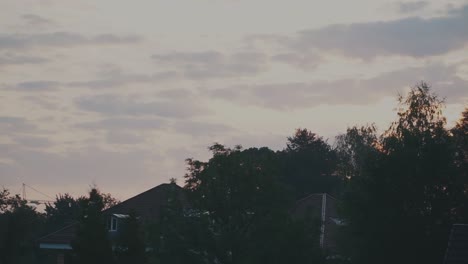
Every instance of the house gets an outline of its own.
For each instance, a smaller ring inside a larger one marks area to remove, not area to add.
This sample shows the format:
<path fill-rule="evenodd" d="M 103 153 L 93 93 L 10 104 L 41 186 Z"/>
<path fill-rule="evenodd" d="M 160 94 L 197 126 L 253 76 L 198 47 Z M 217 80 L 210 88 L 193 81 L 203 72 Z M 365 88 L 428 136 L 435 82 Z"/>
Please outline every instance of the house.
<path fill-rule="evenodd" d="M 115 237 L 119 233 L 119 228 L 124 219 L 128 217 L 129 213 L 133 211 L 138 215 L 142 222 L 157 222 L 163 210 L 174 196 L 174 192 L 182 204 L 187 204 L 185 197 L 182 192 L 182 188 L 175 184 L 162 184 L 126 200 L 104 211 L 103 214 L 106 219 L 110 239 Z M 60 264 L 69 263 L 71 259 L 71 244 L 74 238 L 79 224 L 75 222 L 43 237 L 38 240 L 39 247 L 46 256 L 47 262 Z"/>
<path fill-rule="evenodd" d="M 449 240 L 447 250 L 445 255 L 444 264 L 468 264 L 468 224 L 454 224 L 451 231 Z"/>
<path fill-rule="evenodd" d="M 140 218 L 142 222 L 157 222 L 160 218 L 163 211 L 175 194 L 183 207 L 188 207 L 188 202 L 183 192 L 183 189 L 175 184 L 162 184 L 122 202 L 104 211 L 103 214 L 106 219 L 108 229 L 108 233 L 111 240 L 118 234 L 121 224 L 128 216 L 131 211 L 135 212 Z M 338 219 L 337 208 L 337 200 L 328 194 L 322 193 L 318 194 L 312 194 L 304 198 L 297 201 L 291 211 L 292 218 L 302 218 L 310 212 L 321 221 L 319 242 L 322 248 L 331 255 L 336 253 L 336 246 L 335 233 L 337 232 L 338 226 L 344 224 Z M 43 237 L 38 240 L 39 247 L 47 257 L 47 263 L 57 263 L 59 264 L 70 263 L 71 259 L 71 244 L 74 239 L 78 227 L 77 223 L 73 223 Z"/>

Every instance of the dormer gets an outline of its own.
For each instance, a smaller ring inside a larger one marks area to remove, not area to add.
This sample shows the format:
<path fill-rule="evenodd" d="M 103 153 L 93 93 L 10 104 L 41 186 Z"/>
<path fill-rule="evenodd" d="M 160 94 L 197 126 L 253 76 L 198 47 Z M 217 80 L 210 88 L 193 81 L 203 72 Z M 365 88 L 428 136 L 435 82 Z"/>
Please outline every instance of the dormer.
<path fill-rule="evenodd" d="M 119 226 L 123 224 L 124 219 L 128 218 L 130 216 L 123 214 L 112 214 L 108 217 L 107 222 L 107 227 L 109 232 L 116 232 L 119 230 Z"/>

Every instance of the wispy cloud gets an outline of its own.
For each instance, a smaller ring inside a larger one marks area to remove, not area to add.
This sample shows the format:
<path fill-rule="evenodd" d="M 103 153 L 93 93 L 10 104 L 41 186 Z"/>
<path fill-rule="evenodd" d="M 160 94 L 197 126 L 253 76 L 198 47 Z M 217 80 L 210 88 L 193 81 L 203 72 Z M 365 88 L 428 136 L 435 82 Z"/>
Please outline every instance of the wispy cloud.
<path fill-rule="evenodd" d="M 401 2 L 397 3 L 397 7 L 399 12 L 404 13 L 411 13 L 422 10 L 428 6 L 429 4 L 429 2 L 425 1 L 416 1 L 412 2 Z"/>
<path fill-rule="evenodd" d="M 70 150 L 63 153 L 53 153 L 36 149 L 26 149 L 14 144 L 1 146 L 0 159 L 4 158 L 8 158 L 14 162 L 10 163 L 0 163 L 0 173 L 3 175 L 10 175 L 10 178 L 21 177 L 29 183 L 46 188 L 52 186 L 62 186 L 73 184 L 80 184 L 84 187 L 93 182 L 98 183 L 105 183 L 106 188 L 123 184 L 128 184 L 128 178 L 130 174 L 133 179 L 144 180 L 151 173 L 148 167 L 145 163 L 150 159 L 154 165 L 162 158 L 156 154 L 143 150 L 131 150 L 111 151 L 96 147 L 87 146 L 79 149 Z M 112 180 L 108 180 L 111 174 Z"/>
<path fill-rule="evenodd" d="M 37 126 L 28 120 L 22 117 L 10 116 L 0 116 L 0 131 L 4 134 L 18 133 L 31 132 L 36 130 Z"/>
<path fill-rule="evenodd" d="M 102 34 L 89 37 L 78 33 L 66 32 L 55 32 L 51 33 L 21 34 L 0 34 L 0 50 L 10 50 L 31 48 L 62 47 L 68 47 L 84 45 L 96 45 L 134 43 L 140 41 L 142 37 L 136 36 L 119 36 L 112 34 Z"/>
<path fill-rule="evenodd" d="M 106 118 L 98 121 L 84 122 L 76 124 L 75 127 L 78 128 L 87 129 L 93 131 L 99 130 L 112 131 L 141 130 L 154 130 L 165 129 L 169 123 L 165 120 L 158 118 L 152 118 L 144 117 L 146 118 L 123 117 L 113 117 L 111 118 Z"/>
<path fill-rule="evenodd" d="M 296 67 L 300 69 L 308 70 L 316 68 L 323 60 L 319 54 L 312 52 L 304 53 L 294 52 L 291 52 L 287 53 L 283 53 L 275 55 L 272 58 L 273 61 L 275 61 L 290 65 Z"/>
<path fill-rule="evenodd" d="M 52 144 L 48 138 L 44 137 L 33 136 L 25 135 L 13 135 L 13 138 L 15 142 L 23 147 L 33 148 L 44 149 L 49 147 L 53 145 Z"/>
<path fill-rule="evenodd" d="M 228 55 L 215 51 L 208 50 L 210 51 L 190 52 L 174 52 L 163 54 L 158 54 L 152 55 L 152 59 L 160 65 L 171 67 L 175 69 L 179 69 L 184 77 L 188 79 L 229 78 L 227 77 L 250 76 L 255 75 L 266 70 L 268 57 L 264 54 L 255 52 L 241 52 Z"/>
<path fill-rule="evenodd" d="M 40 64 L 45 63 L 50 61 L 51 60 L 43 57 L 13 54 L 6 53 L 8 54 L 1 54 L 0 57 L 0 67 L 3 66 L 12 65 L 33 64 Z"/>
<path fill-rule="evenodd" d="M 185 118 L 208 114 L 211 112 L 206 108 L 197 104 L 190 100 L 179 100 L 175 101 L 163 100 L 139 100 L 108 94 L 101 95 L 86 97 L 81 97 L 76 100 L 76 106 L 82 110 L 100 113 L 101 114 L 113 116 L 125 115 L 130 116 L 146 116 L 150 115 L 162 117 L 175 118 Z"/>
<path fill-rule="evenodd" d="M 22 82 L 13 87 L 11 87 L 11 89 L 15 89 L 17 91 L 38 92 L 55 90 L 61 85 L 60 82 L 52 81 L 30 81 L 26 82 Z"/>
<path fill-rule="evenodd" d="M 273 43 L 286 48 L 297 54 L 306 54 L 317 50 L 341 54 L 346 56 L 365 59 L 372 59 L 379 56 L 406 56 L 418 58 L 430 56 L 442 55 L 452 51 L 464 48 L 468 43 L 468 5 L 442 16 L 429 18 L 412 17 L 388 21 L 381 21 L 346 24 L 336 24 L 320 28 L 300 31 L 295 37 L 262 35 L 254 36 L 248 39 L 248 44 L 260 41 Z M 404 6 L 404 9 L 408 10 L 423 6 L 423 3 Z"/>
<path fill-rule="evenodd" d="M 20 17 L 30 26 L 43 26 L 53 24 L 52 20 L 45 18 L 36 14 L 24 14 Z"/>
<path fill-rule="evenodd" d="M 107 132 L 106 137 L 107 143 L 111 144 L 126 145 L 132 145 L 142 143 L 144 142 L 145 138 L 144 136 L 129 132 L 111 130 Z"/>
<path fill-rule="evenodd" d="M 218 123 L 213 123 L 194 121 L 177 121 L 172 127 L 173 131 L 177 133 L 186 134 L 195 137 L 211 137 L 219 135 L 225 135 L 229 133 L 235 132 L 235 129 L 231 127 L 224 124 Z"/>
<path fill-rule="evenodd" d="M 239 85 L 200 91 L 209 96 L 243 104 L 251 105 L 273 109 L 280 111 L 313 107 L 324 104 L 333 105 L 343 104 L 364 105 L 377 101 L 387 96 L 396 96 L 398 92 L 422 80 L 428 81 L 441 96 L 446 96 L 451 103 L 468 97 L 468 81 L 457 76 L 457 65 L 448 66 L 441 64 L 432 64 L 424 67 L 413 67 L 386 73 L 370 79 L 347 79 L 326 81 L 278 83 L 251 85 Z"/>

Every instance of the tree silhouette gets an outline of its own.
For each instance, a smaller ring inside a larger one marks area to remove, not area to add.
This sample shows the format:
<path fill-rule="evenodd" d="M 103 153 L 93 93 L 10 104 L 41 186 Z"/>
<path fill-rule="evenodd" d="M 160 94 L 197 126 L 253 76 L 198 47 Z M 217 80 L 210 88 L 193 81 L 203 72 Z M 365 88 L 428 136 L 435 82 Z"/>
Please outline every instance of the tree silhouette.
<path fill-rule="evenodd" d="M 89 193 L 89 198 L 83 201 L 81 205 L 82 211 L 79 220 L 78 228 L 75 239 L 72 243 L 73 252 L 77 263 L 88 263 L 92 264 L 105 263 L 114 263 L 114 258 L 110 242 L 107 236 L 107 231 L 103 216 L 102 215 L 102 211 L 104 207 L 104 199 L 98 189 L 94 188 Z"/>
<path fill-rule="evenodd" d="M 453 218 L 453 199 L 458 191 L 453 187 L 456 174 L 454 167 L 454 148 L 448 132 L 444 127 L 446 118 L 442 115 L 443 101 L 433 94 L 427 84 L 421 83 L 410 91 L 406 97 L 400 97 L 400 107 L 398 118 L 384 134 L 375 150 L 379 155 L 375 158 L 364 155 L 363 159 L 366 164 L 362 173 L 367 177 L 352 177 L 344 197 L 345 210 L 349 223 L 347 230 L 353 244 L 352 256 L 356 263 L 441 263 L 444 255 L 450 225 Z"/>
<path fill-rule="evenodd" d="M 297 129 L 295 133 L 292 137 L 288 137 L 287 147 L 282 153 L 281 161 L 283 165 L 283 173 L 285 183 L 290 186 L 295 194 L 296 199 L 302 198 L 312 193 L 330 193 L 339 188 L 339 184 L 340 178 L 332 176 L 336 169 L 336 154 L 327 143 L 320 137 L 306 129 Z"/>
<path fill-rule="evenodd" d="M 119 264 L 126 264 L 137 263 L 142 264 L 146 263 L 147 259 L 146 252 L 146 247 L 143 234 L 140 225 L 138 218 L 135 212 L 130 212 L 129 217 L 124 220 L 121 228 L 116 247 L 116 256 Z"/>

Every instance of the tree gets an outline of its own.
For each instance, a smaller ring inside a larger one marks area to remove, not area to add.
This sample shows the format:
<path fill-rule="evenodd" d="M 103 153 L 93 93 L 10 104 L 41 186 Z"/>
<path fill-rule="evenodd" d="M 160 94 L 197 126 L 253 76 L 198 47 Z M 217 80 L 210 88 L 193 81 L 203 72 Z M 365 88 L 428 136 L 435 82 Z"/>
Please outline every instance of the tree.
<path fill-rule="evenodd" d="M 124 264 L 128 264 L 137 263 L 142 264 L 146 263 L 147 259 L 146 252 L 146 247 L 143 235 L 138 218 L 135 212 L 130 212 L 129 216 L 125 220 L 123 223 L 123 226 L 118 238 L 116 249 L 116 256 L 119 263 Z"/>
<path fill-rule="evenodd" d="M 367 166 L 371 166 L 376 163 L 370 161 L 372 159 L 376 159 L 379 155 L 379 139 L 377 133 L 377 128 L 373 125 L 359 127 L 355 126 L 347 129 L 347 132 L 336 137 L 336 144 L 335 151 L 337 155 L 338 164 L 337 167 L 338 174 L 345 178 L 345 180 L 355 177 L 363 177 L 365 172 L 369 169 Z"/>
<path fill-rule="evenodd" d="M 288 214 L 293 199 L 280 180 L 282 171 L 280 164 L 280 155 L 266 148 L 242 150 L 240 146 L 231 149 L 219 144 L 215 144 L 209 148 L 214 156 L 207 162 L 190 159 L 187 160 L 188 172 L 185 177 L 186 181 L 185 189 L 192 206 L 190 210 L 179 210 L 177 205 L 166 214 L 170 220 L 163 220 L 161 229 L 165 232 L 160 244 L 170 258 L 166 258 L 162 263 L 183 263 L 186 259 L 193 263 L 258 263 L 267 260 L 271 263 L 283 263 L 287 260 L 293 263 L 309 263 L 314 260 L 320 260 L 320 255 L 310 249 L 318 248 L 318 240 L 307 232 L 306 227 L 292 220 Z M 294 237 L 294 242 L 285 239 Z"/>
<path fill-rule="evenodd" d="M 453 136 L 455 144 L 456 160 L 455 162 L 458 176 L 456 180 L 457 180 L 453 185 L 454 188 L 458 188 L 458 197 L 454 197 L 454 201 L 460 201 L 455 207 L 456 221 L 460 223 L 468 223 L 468 154 L 468 108 L 465 108 L 462 114 L 462 118 L 459 120 L 454 128 L 452 128 L 451 132 Z"/>
<path fill-rule="evenodd" d="M 45 213 L 47 221 L 48 231 L 54 231 L 64 226 L 72 223 L 78 221 L 78 219 L 82 210 L 81 206 L 87 204 L 89 197 L 81 196 L 77 198 L 73 197 L 67 193 L 57 195 L 55 201 L 52 203 L 46 203 Z M 107 209 L 119 203 L 119 201 L 113 197 L 108 193 L 101 193 L 99 194 L 102 198 L 103 206 L 103 210 Z"/>
<path fill-rule="evenodd" d="M 35 240 L 41 232 L 44 218 L 40 213 L 36 212 L 35 208 L 28 206 L 25 200 L 23 200 L 17 195 L 13 196 L 4 188 L 0 193 L 0 263 L 4 264 L 15 263 L 33 263 L 36 259 L 35 251 L 36 247 Z"/>
<path fill-rule="evenodd" d="M 282 152 L 283 174 L 285 183 L 293 189 L 296 199 L 302 198 L 312 193 L 331 193 L 339 188 L 339 178 L 332 176 L 336 169 L 336 154 L 326 142 L 320 137 L 306 129 L 297 129 L 295 133 L 292 137 L 288 137 L 287 148 Z"/>
<path fill-rule="evenodd" d="M 462 117 L 451 131 L 454 137 L 456 143 L 457 149 L 457 157 L 458 165 L 461 166 L 465 166 L 468 162 L 468 108 L 467 108 L 462 112 Z"/>
<path fill-rule="evenodd" d="M 363 165 L 360 173 L 366 177 L 352 177 L 344 197 L 345 214 L 350 225 L 346 228 L 354 248 L 350 254 L 356 263 L 441 263 L 444 255 L 449 228 L 452 220 L 453 199 L 457 190 L 452 188 L 455 177 L 453 144 L 449 134 L 445 127 L 445 119 L 442 113 L 443 101 L 430 91 L 430 87 L 423 82 L 410 90 L 406 97 L 400 97 L 400 108 L 397 119 L 378 141 L 374 149 L 369 149 L 377 155 L 362 154 Z"/>
<path fill-rule="evenodd" d="M 102 211 L 105 205 L 103 196 L 98 189 L 94 188 L 89 193 L 89 198 L 81 202 L 81 206 L 82 210 L 79 218 L 79 222 L 75 240 L 72 243 L 72 247 L 77 263 L 87 263 L 91 264 L 110 263 L 114 262 L 113 254 L 110 242 L 107 236 L 107 231 L 103 216 L 102 215 Z"/>
<path fill-rule="evenodd" d="M 60 195 L 62 194 L 56 196 L 56 200 L 51 204 L 50 203 L 46 204 L 45 213 L 47 221 L 48 231 L 54 231 L 59 229 L 62 227 L 78 220 L 81 210 L 80 206 L 84 201 L 87 197 L 81 197 L 77 199 L 74 198 L 68 194 Z"/>

